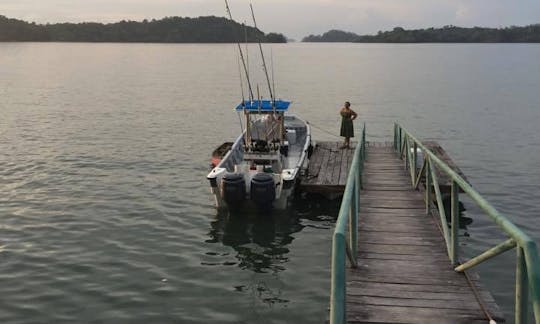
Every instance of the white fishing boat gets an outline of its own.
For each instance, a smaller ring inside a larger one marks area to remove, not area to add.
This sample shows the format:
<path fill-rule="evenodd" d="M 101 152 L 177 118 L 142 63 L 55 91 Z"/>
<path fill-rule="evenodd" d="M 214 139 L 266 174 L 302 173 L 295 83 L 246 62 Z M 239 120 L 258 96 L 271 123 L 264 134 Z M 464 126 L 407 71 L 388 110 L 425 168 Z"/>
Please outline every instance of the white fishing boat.
<path fill-rule="evenodd" d="M 245 100 L 235 108 L 239 112 L 243 112 L 245 119 L 245 127 L 230 149 L 215 168 L 207 175 L 217 208 L 224 208 L 235 209 L 253 206 L 263 209 L 271 208 L 284 209 L 289 205 L 300 178 L 300 174 L 307 169 L 309 157 L 311 150 L 311 132 L 309 124 L 296 116 L 286 114 L 291 102 L 280 100 L 261 100 L 249 101 Z"/>
<path fill-rule="evenodd" d="M 241 133 L 225 155 L 207 176 L 217 207 L 222 208 L 237 209 L 254 205 L 260 209 L 286 209 L 292 197 L 302 172 L 306 171 L 311 148 L 311 133 L 309 124 L 296 116 L 286 114 L 290 105 L 289 101 L 275 99 L 275 87 L 272 68 L 272 82 L 269 76 L 260 39 L 258 43 L 270 98 L 266 100 L 261 99 L 257 85 L 257 100 L 255 98 L 247 64 L 241 46 L 237 43 L 239 58 L 239 68 L 241 60 L 248 92 L 249 100 L 244 100 L 244 90 L 242 73 L 240 73 L 240 84 L 242 96 L 241 102 L 236 108 L 236 112 L 244 114 L 244 121 Z M 230 19 L 233 20 L 227 0 L 225 0 L 226 8 Z M 257 27 L 253 8 L 250 4 L 254 26 Z"/>

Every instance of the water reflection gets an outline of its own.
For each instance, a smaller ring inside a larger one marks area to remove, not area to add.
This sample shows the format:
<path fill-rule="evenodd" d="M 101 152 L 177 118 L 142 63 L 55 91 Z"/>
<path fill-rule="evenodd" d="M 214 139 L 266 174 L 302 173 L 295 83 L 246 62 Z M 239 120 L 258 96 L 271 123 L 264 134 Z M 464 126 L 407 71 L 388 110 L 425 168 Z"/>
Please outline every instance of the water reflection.
<path fill-rule="evenodd" d="M 211 222 L 211 229 L 209 233 L 211 240 L 207 241 L 212 243 L 220 242 L 225 245 L 231 247 L 237 252 L 238 266 L 243 269 L 249 269 L 255 272 L 276 272 L 284 270 L 282 264 L 288 261 L 286 254 L 290 251 L 287 247 L 293 240 L 291 234 L 301 231 L 303 227 L 297 217 L 283 217 L 283 215 L 262 215 L 234 212 L 236 213 L 223 212 L 219 212 L 215 220 Z"/>
<path fill-rule="evenodd" d="M 298 237 L 304 237 L 304 241 L 314 242 L 312 238 L 307 239 L 303 236 L 294 235 L 305 229 L 320 231 L 331 233 L 337 214 L 339 203 L 322 200 L 318 197 L 303 196 L 297 198 L 293 204 L 293 208 L 285 211 L 274 211 L 270 213 L 250 212 L 217 212 L 216 216 L 210 223 L 207 243 L 220 243 L 224 246 L 232 248 L 234 252 L 219 253 L 214 251 L 210 253 L 227 257 L 229 266 L 235 265 L 246 273 L 238 280 L 234 280 L 232 287 L 235 291 L 249 296 L 250 310 L 246 316 L 254 316 L 258 318 L 263 306 L 269 311 L 279 305 L 279 309 L 283 310 L 298 294 L 298 288 L 291 292 L 294 283 L 290 282 L 290 276 L 283 276 L 283 271 L 291 268 L 291 249 L 296 248 L 296 255 L 299 259 L 308 260 L 303 256 L 298 256 L 298 252 L 306 242 L 300 242 L 296 245 L 291 243 Z M 202 265 L 226 265 L 222 262 L 211 263 L 211 261 Z"/>
<path fill-rule="evenodd" d="M 218 211 L 215 219 L 210 223 L 211 227 L 208 243 L 221 243 L 226 246 L 232 247 L 237 253 L 238 267 L 258 273 L 275 273 L 285 270 L 285 263 L 289 261 L 287 254 L 289 253 L 289 246 L 294 239 L 293 234 L 299 232 L 306 227 L 313 227 L 331 230 L 337 214 L 338 206 L 335 202 L 322 201 L 308 196 L 297 199 L 293 209 L 282 211 L 274 211 L 270 213 L 230 211 Z"/>
<path fill-rule="evenodd" d="M 459 201 L 458 204 L 459 227 L 459 229 L 465 230 L 464 236 L 468 236 L 467 230 L 467 226 L 473 223 L 473 219 L 469 217 L 465 216 L 465 211 L 467 210 L 464 205 L 462 201 Z M 451 194 L 442 194 L 442 200 L 446 218 L 449 226 L 451 222 Z M 438 208 L 437 204 L 434 205 Z"/>

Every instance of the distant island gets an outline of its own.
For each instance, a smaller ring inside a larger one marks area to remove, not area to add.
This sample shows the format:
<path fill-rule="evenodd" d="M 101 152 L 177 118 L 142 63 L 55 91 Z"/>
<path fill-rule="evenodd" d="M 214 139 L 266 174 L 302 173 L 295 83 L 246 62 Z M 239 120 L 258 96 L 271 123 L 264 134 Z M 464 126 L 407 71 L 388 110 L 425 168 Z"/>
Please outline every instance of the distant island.
<path fill-rule="evenodd" d="M 540 42 L 540 24 L 531 25 L 522 27 L 515 26 L 504 28 L 485 28 L 481 27 L 467 28 L 452 26 L 445 26 L 441 28 L 434 28 L 407 30 L 400 27 L 396 27 L 391 31 L 379 32 L 375 35 L 359 35 L 351 32 L 347 32 L 339 30 L 331 30 L 321 35 L 310 35 L 302 39 L 303 42 L 347 42 L 370 43 L 535 43 Z"/>
<path fill-rule="evenodd" d="M 247 42 L 258 42 L 283 43 L 287 41 L 284 35 L 277 33 L 270 33 L 266 34 L 258 29 L 240 24 L 234 21 L 225 18 L 212 16 L 194 18 L 172 17 L 167 17 L 159 20 L 127 21 L 106 24 L 89 22 L 81 23 L 67 23 L 41 24 L 31 23 L 16 19 L 11 19 L 0 15 L 0 41 L 31 42 L 144 42 L 167 43 L 220 43 L 245 42 L 247 37 Z"/>

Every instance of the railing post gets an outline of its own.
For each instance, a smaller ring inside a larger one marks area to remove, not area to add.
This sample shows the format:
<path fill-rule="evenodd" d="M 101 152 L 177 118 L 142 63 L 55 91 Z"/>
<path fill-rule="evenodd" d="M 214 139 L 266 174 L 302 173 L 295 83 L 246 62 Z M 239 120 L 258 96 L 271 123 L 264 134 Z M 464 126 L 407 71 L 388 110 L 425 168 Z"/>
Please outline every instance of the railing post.
<path fill-rule="evenodd" d="M 459 235 L 458 237 L 459 231 L 459 188 L 458 184 L 454 181 L 452 181 L 451 190 L 451 252 L 451 261 L 453 266 L 456 266 L 458 264 L 459 252 L 458 247 L 459 249 Z"/>
<path fill-rule="evenodd" d="M 363 150 L 361 147 L 359 154 L 360 159 L 359 160 L 359 170 L 358 172 L 356 182 L 357 180 L 358 184 L 360 190 L 363 189 L 362 177 L 363 169 L 363 162 L 365 159 L 363 151 Z"/>
<path fill-rule="evenodd" d="M 409 162 L 410 164 L 409 156 L 410 158 L 409 151 L 409 142 L 406 136 L 405 136 L 404 140 L 405 140 L 404 144 L 405 158 L 405 164 L 404 168 L 406 171 L 408 167 L 409 169 Z"/>
<path fill-rule="evenodd" d="M 403 134 L 401 133 L 402 131 L 401 132 L 401 127 L 399 127 L 399 149 L 398 147 L 399 155 L 400 160 L 401 158 L 401 154 L 402 154 L 404 153 L 400 150 L 402 149 L 401 142 L 403 142 Z"/>
<path fill-rule="evenodd" d="M 359 207 L 359 184 L 360 186 L 359 179 L 359 169 L 355 170 L 356 174 L 356 178 L 354 184 L 354 191 L 353 189 L 354 196 L 352 212 L 352 215 L 350 215 L 349 226 L 349 232 L 350 238 L 349 236 L 350 247 L 351 253 L 354 260 L 355 261 L 350 263 L 355 267 L 357 266 L 357 243 L 358 225 L 357 227 L 358 221 L 358 216 L 360 208 Z"/>
<path fill-rule="evenodd" d="M 412 177 L 413 183 L 413 187 L 416 182 L 417 162 L 416 164 L 417 158 L 417 144 L 418 143 L 414 142 L 413 147 L 413 163 L 412 161 L 413 169 Z"/>
<path fill-rule="evenodd" d="M 528 299 L 529 295 L 528 288 L 527 269 L 526 264 L 525 255 L 522 247 L 518 246 L 516 250 L 517 251 L 516 268 L 516 284 L 515 307 L 515 324 L 521 324 L 528 323 Z"/>
<path fill-rule="evenodd" d="M 431 191 L 431 180 L 430 175 L 431 177 L 431 172 L 430 167 L 431 169 L 431 164 L 428 156 L 426 154 L 425 159 L 425 164 L 426 164 L 425 168 L 425 172 L 426 186 L 425 191 L 426 189 L 425 198 L 426 210 L 426 214 L 429 214 L 430 212 Z"/>
<path fill-rule="evenodd" d="M 345 272 L 345 250 L 346 240 L 342 233 L 334 233 L 332 257 L 332 265 L 331 296 L 330 319 L 330 324 L 340 324 L 345 323 L 345 299 L 346 295 Z"/>
<path fill-rule="evenodd" d="M 362 139 L 360 143 L 361 147 L 360 146 L 359 157 L 360 157 L 359 161 L 357 179 L 359 186 L 359 190 L 363 189 L 363 172 L 364 162 L 366 158 L 365 153 L 365 124 L 362 133 Z"/>
<path fill-rule="evenodd" d="M 362 133 L 362 147 L 363 159 L 367 158 L 366 157 L 366 127 L 364 122 Z"/>
<path fill-rule="evenodd" d="M 393 141 L 394 150 L 398 151 L 397 150 L 397 123 L 394 123 L 394 128 L 393 135 L 394 143 Z"/>

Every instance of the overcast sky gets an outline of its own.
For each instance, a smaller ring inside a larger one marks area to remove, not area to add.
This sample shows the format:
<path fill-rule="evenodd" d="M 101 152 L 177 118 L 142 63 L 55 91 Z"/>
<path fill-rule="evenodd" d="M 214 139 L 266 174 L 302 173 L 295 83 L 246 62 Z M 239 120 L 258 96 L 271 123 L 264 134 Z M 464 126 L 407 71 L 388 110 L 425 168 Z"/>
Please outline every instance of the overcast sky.
<path fill-rule="evenodd" d="M 266 32 L 279 32 L 298 40 L 310 34 L 320 34 L 331 29 L 340 29 L 361 34 L 369 34 L 399 26 L 406 28 L 438 27 L 446 25 L 499 27 L 540 23 L 540 1 L 536 0 L 252 0 L 259 28 Z M 165 16 L 184 16 L 194 17 L 210 15 L 226 16 L 224 0 L 0 0 L 0 15 L 41 23 L 94 21 L 103 22 L 111 22 L 121 20 L 159 19 Z M 249 14 L 249 0 L 229 0 L 234 20 L 251 22 Z"/>

